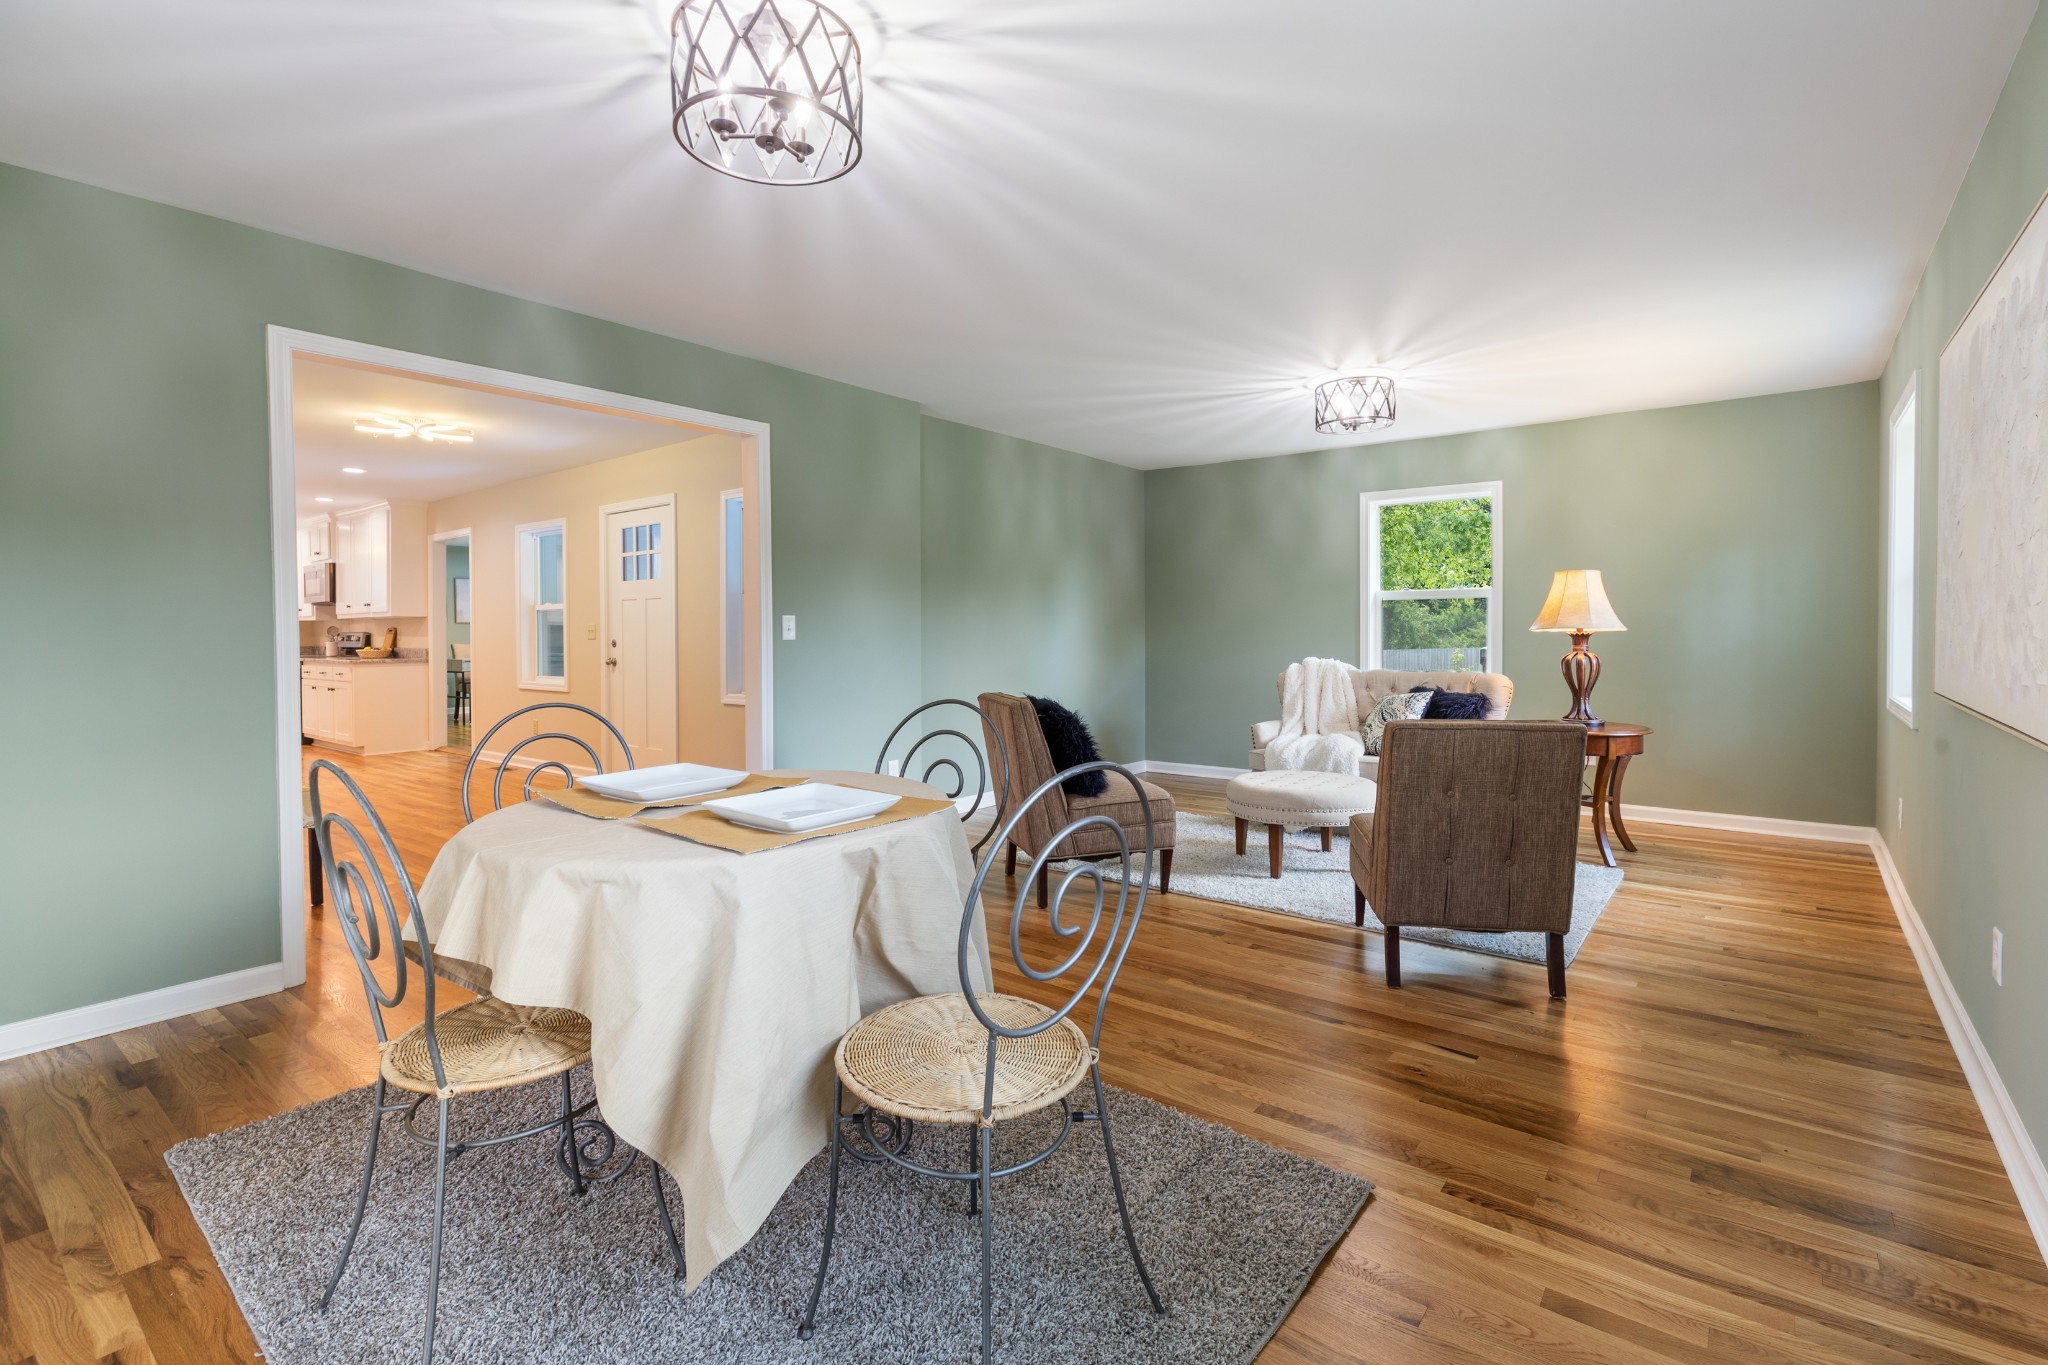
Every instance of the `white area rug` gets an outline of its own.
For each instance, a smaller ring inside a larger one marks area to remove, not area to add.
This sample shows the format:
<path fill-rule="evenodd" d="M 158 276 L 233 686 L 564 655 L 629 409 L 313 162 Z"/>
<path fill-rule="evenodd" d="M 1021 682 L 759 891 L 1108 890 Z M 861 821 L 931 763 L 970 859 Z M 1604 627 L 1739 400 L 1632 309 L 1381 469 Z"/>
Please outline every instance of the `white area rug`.
<path fill-rule="evenodd" d="M 1172 878 L 1172 892 L 1347 925 L 1354 923 L 1354 884 L 1350 873 L 1348 839 L 1339 831 L 1330 853 L 1321 852 L 1319 832 L 1294 830 L 1285 835 L 1282 878 L 1270 878 L 1266 828 L 1252 826 L 1242 858 L 1235 853 L 1234 822 L 1228 818 L 1182 813 L 1177 820 L 1177 848 Z M 1545 962 L 1546 936 L 1539 933 L 1484 934 L 1442 929 L 1403 928 L 1402 941 L 1419 941 L 1527 962 Z M 1571 928 L 1564 941 L 1566 960 L 1571 961 L 1624 879 L 1622 870 L 1580 862 L 1577 871 Z M 1379 934 L 1384 928 L 1368 907 L 1366 929 Z"/>

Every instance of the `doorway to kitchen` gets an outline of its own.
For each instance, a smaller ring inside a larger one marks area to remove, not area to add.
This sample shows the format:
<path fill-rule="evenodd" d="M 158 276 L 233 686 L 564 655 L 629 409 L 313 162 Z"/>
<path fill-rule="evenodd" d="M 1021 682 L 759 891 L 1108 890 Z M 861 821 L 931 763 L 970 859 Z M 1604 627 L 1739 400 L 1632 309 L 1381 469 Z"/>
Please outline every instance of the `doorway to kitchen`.
<path fill-rule="evenodd" d="M 278 637 L 281 888 L 287 980 L 303 981 L 301 746 L 347 765 L 347 756 L 435 749 L 468 753 L 501 719 L 536 703 L 567 702 L 597 710 L 624 731 L 636 767 L 684 759 L 761 769 L 773 766 L 768 426 L 666 403 L 274 327 L 270 329 L 273 521 Z M 525 718 L 483 747 L 504 751 L 528 732 Z M 606 768 L 624 759 L 600 737 Z"/>

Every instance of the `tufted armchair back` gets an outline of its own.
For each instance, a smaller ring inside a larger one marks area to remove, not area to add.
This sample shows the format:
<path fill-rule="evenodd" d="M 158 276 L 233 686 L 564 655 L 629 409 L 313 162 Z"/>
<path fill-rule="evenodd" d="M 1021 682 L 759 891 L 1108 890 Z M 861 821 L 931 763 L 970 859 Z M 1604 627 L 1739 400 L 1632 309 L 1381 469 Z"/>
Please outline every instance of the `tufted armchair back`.
<path fill-rule="evenodd" d="M 1382 743 L 1377 799 L 1359 888 L 1385 925 L 1564 934 L 1571 926 L 1586 729 L 1573 721 L 1396 721 L 1388 724 Z"/>
<path fill-rule="evenodd" d="M 1025 697 L 999 693 L 981 693 L 976 700 L 1002 742 L 998 747 L 991 738 L 990 748 L 1003 747 L 1009 756 L 1009 808 L 1013 810 L 1056 773 L 1033 703 Z M 1057 787 L 1028 809 L 1016 833 L 1020 845 L 1033 855 L 1046 848 L 1055 834 L 1067 824 L 1070 817 L 1065 793 Z"/>

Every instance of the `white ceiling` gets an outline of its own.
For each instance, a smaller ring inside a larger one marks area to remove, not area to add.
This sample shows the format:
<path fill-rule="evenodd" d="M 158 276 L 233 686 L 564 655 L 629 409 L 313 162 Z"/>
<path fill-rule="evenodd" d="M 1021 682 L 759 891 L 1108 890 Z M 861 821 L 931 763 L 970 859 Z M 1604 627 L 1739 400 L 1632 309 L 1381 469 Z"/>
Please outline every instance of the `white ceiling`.
<path fill-rule="evenodd" d="M 291 396 L 298 513 L 337 512 L 391 498 L 429 501 L 692 439 L 708 434 L 703 428 L 599 411 L 375 368 L 302 357 L 294 359 Z M 353 429 L 356 418 L 374 415 L 452 421 L 474 431 L 472 443 L 433 442 L 360 433 Z M 363 469 L 359 476 L 342 472 L 350 467 Z"/>
<path fill-rule="evenodd" d="M 1373 364 L 1402 374 L 1400 422 L 1368 439 L 1399 438 L 1853 381 L 1876 374 L 2032 14 L 2036 0 L 880 0 L 845 7 L 871 28 L 866 157 L 851 175 L 826 187 L 754 187 L 700 168 L 670 140 L 665 9 L 649 0 L 159 0 L 10 0 L 0 11 L 0 158 L 913 398 L 935 414 L 1147 467 L 1318 447 L 1304 379 Z"/>

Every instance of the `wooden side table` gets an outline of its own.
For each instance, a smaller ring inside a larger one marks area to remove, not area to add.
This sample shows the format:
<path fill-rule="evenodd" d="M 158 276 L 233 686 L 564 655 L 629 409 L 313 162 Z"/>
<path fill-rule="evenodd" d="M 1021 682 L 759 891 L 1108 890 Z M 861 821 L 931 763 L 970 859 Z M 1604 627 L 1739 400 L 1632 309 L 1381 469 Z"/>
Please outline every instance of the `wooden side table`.
<path fill-rule="evenodd" d="M 1593 790 L 1581 800 L 1591 807 L 1595 840 L 1606 867 L 1618 865 L 1608 834 L 1609 824 L 1625 850 L 1633 853 L 1636 848 L 1626 828 L 1621 811 L 1621 789 L 1627 768 L 1632 758 L 1645 750 L 1645 737 L 1653 733 L 1650 727 L 1623 723 L 1603 722 L 1587 727 L 1586 755 L 1596 760 Z"/>

